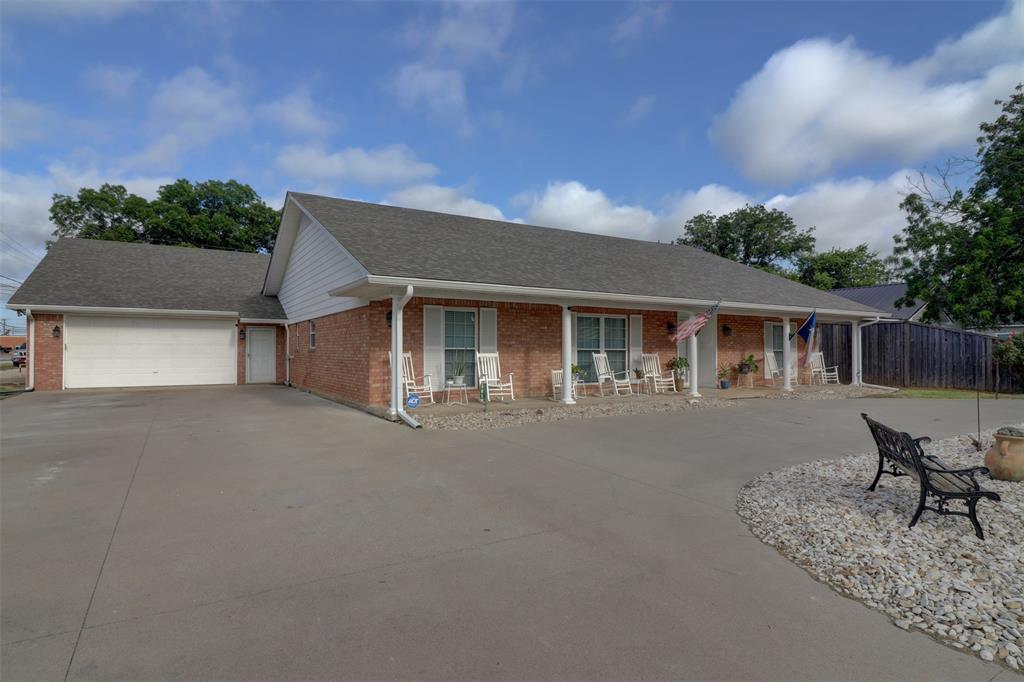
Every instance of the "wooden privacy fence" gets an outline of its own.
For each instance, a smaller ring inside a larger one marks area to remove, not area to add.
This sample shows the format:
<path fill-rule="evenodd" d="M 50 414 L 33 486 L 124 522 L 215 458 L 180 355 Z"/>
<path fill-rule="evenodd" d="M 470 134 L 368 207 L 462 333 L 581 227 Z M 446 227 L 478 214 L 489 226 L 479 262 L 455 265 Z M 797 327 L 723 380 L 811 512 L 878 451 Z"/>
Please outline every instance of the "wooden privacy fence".
<path fill-rule="evenodd" d="M 1024 381 L 1001 368 L 997 375 L 997 368 L 992 356 L 993 346 L 999 341 L 987 335 L 905 321 L 876 323 L 861 328 L 862 368 L 862 382 L 895 387 L 905 387 L 998 390 L 1002 392 L 1024 392 Z M 821 324 L 820 328 L 822 349 L 827 365 L 839 365 L 842 383 L 851 382 L 851 326 L 847 324 Z"/>

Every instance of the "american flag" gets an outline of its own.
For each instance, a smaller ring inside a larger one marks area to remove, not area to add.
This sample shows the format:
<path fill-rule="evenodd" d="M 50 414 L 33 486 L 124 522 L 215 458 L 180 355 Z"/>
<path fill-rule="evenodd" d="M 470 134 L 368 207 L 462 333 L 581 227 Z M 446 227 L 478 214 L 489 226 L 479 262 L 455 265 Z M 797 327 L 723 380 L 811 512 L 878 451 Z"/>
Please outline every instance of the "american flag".
<path fill-rule="evenodd" d="M 679 326 L 672 337 L 673 341 L 680 342 L 698 334 L 718 309 L 720 301 L 698 315 L 691 318 Z"/>

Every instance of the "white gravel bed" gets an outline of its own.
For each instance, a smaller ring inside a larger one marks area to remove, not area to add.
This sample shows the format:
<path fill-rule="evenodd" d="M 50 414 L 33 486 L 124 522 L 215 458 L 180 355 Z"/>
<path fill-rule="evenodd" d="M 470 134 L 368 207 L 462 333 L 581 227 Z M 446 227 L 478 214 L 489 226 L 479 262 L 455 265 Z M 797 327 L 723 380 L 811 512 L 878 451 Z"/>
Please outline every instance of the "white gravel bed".
<path fill-rule="evenodd" d="M 866 492 L 878 466 L 875 452 L 830 460 L 820 460 L 766 474 L 745 485 L 738 495 L 737 510 L 756 536 L 833 588 L 887 614 L 902 629 L 916 628 L 955 648 L 969 650 L 987 661 L 996 660 L 1015 670 L 1024 669 L 1024 484 L 980 478 L 982 486 L 1001 495 L 1002 502 L 981 501 L 977 509 L 986 540 L 976 538 L 968 518 L 938 515 L 926 510 L 915 528 L 906 527 L 917 505 L 918 485 L 912 478 L 883 476 L 875 492 Z M 930 443 L 925 449 L 954 467 L 982 466 L 984 454 L 976 451 L 965 436 Z M 992 443 L 991 431 L 984 433 L 984 442 Z"/>
<path fill-rule="evenodd" d="M 813 400 L 823 400 L 857 398 L 888 394 L 894 392 L 885 390 L 851 385 L 820 385 L 810 386 L 805 385 L 801 386 L 794 386 L 792 392 L 778 391 L 772 391 L 765 394 L 765 399 Z"/>
<path fill-rule="evenodd" d="M 550 407 L 521 409 L 509 408 L 503 405 L 492 405 L 488 411 L 483 410 L 450 415 L 433 415 L 421 413 L 414 416 L 424 428 L 442 430 L 482 430 L 507 427 L 530 423 L 552 422 L 565 420 L 636 414 L 680 411 L 737 406 L 737 401 L 717 399 L 689 399 L 677 397 L 660 397 L 642 396 L 635 399 L 616 399 L 604 401 L 598 398 L 587 399 L 571 407 L 552 403 Z"/>

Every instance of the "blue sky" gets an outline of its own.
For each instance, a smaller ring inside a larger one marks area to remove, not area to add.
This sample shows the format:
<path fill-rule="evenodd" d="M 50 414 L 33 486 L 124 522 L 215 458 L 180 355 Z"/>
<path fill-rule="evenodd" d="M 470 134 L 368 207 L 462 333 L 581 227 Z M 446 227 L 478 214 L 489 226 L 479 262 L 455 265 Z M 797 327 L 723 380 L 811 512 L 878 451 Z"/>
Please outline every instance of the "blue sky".
<path fill-rule="evenodd" d="M 705 210 L 725 212 L 751 200 L 786 209 L 803 225 L 816 225 L 820 248 L 866 243 L 887 252 L 901 224 L 898 206 L 907 175 L 955 154 L 971 154 L 979 121 L 993 118 L 993 98 L 1007 95 L 1024 75 L 1024 4 L 995 2 L 448 3 L 187 3 L 115 1 L 2 4 L 2 157 L 0 161 L 1 274 L 22 280 L 42 252 L 50 194 L 111 181 L 149 197 L 169 179 L 235 178 L 252 185 L 275 206 L 291 189 L 648 239 L 673 239 L 686 218 Z"/>

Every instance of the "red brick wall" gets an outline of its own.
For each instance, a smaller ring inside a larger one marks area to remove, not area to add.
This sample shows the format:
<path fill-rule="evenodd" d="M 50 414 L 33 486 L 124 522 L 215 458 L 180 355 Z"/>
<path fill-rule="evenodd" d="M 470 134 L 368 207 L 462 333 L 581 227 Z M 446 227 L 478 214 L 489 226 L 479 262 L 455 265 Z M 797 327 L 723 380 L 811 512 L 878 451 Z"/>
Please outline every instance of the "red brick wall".
<path fill-rule="evenodd" d="M 36 390 L 61 390 L 63 386 L 63 315 L 58 314 L 37 313 L 33 315 L 34 337 L 33 347 L 28 347 L 29 354 L 34 353 L 34 358 L 29 360 L 34 363 L 34 386 Z M 61 338 L 54 338 L 52 330 L 55 325 L 60 327 L 62 332 Z"/>
<path fill-rule="evenodd" d="M 288 326 L 287 331 L 290 336 L 291 356 L 290 382 L 295 386 L 343 402 L 369 405 L 371 386 L 368 361 L 370 350 L 370 313 L 375 304 L 314 319 L 317 331 L 315 349 L 309 348 L 309 320 Z M 381 345 L 375 339 L 374 347 Z M 385 340 L 384 353 L 387 345 Z"/>
<path fill-rule="evenodd" d="M 767 321 L 782 323 L 782 318 L 745 316 L 719 314 L 717 318 L 718 330 L 718 359 L 719 367 L 726 365 L 734 368 L 748 355 L 753 354 L 759 367 L 754 379 L 754 385 L 771 385 L 771 381 L 765 379 L 764 324 Z M 798 338 L 798 354 L 802 354 L 804 350 L 803 341 Z M 729 326 L 733 332 L 728 337 L 723 334 L 724 326 Z M 801 370 L 801 381 L 806 381 L 809 371 Z M 737 375 L 733 370 L 729 377 L 731 381 L 737 382 Z M 800 320 L 791 319 L 794 330 Z M 777 379 L 775 384 L 781 386 L 781 379 Z M 743 384 L 745 387 L 747 379 L 743 378 Z"/>
<path fill-rule="evenodd" d="M 276 383 L 285 383 L 285 368 L 286 364 L 285 341 L 285 327 L 280 325 L 273 325 L 276 329 L 275 347 L 276 355 Z M 237 380 L 238 384 L 246 384 L 246 356 L 245 352 L 246 344 L 246 339 L 239 338 L 238 343 L 237 368 Z M 272 325 L 252 325 L 239 323 L 239 327 L 247 329 L 253 327 L 267 327 Z"/>

